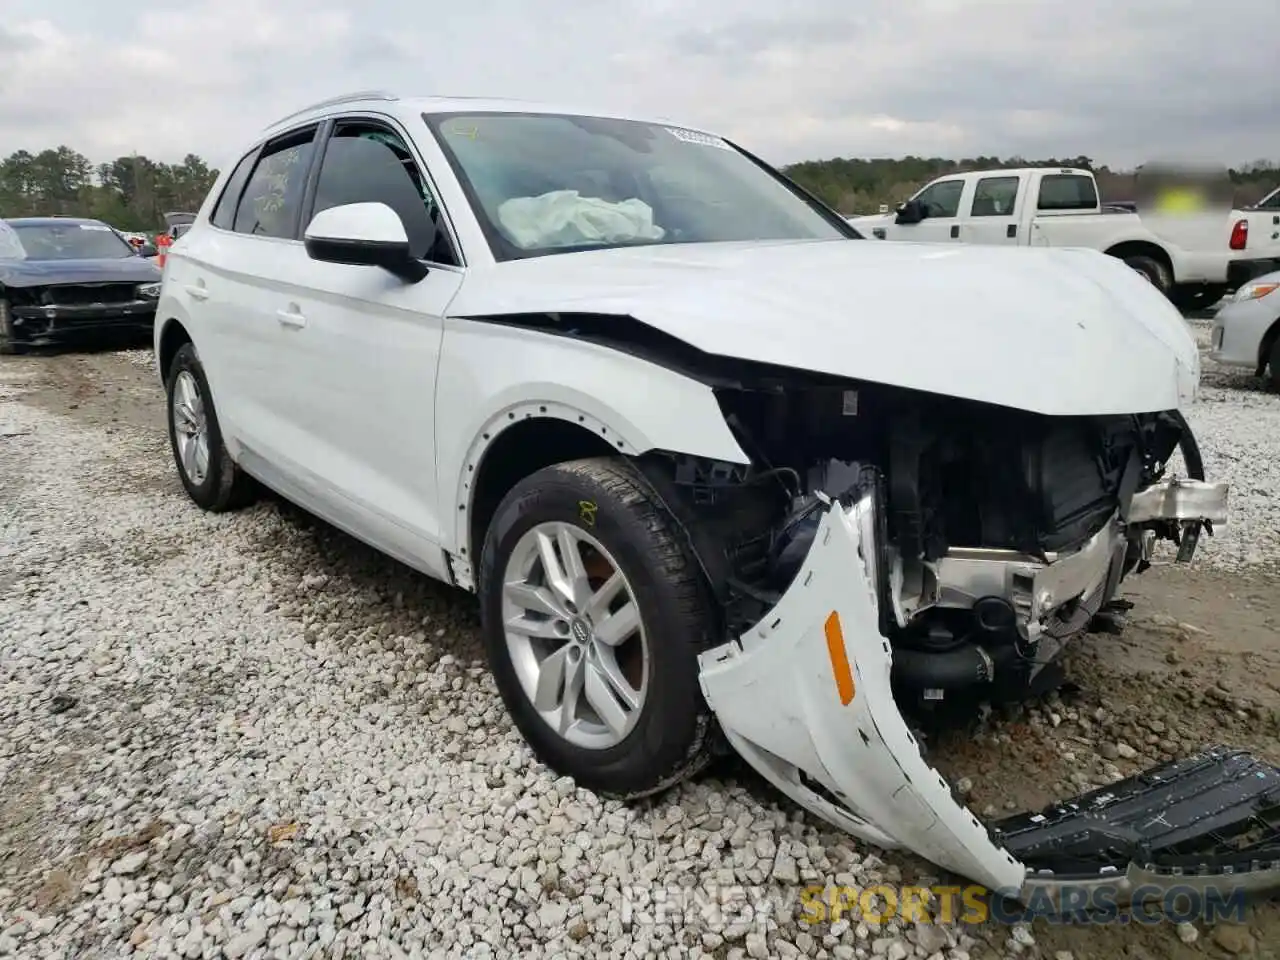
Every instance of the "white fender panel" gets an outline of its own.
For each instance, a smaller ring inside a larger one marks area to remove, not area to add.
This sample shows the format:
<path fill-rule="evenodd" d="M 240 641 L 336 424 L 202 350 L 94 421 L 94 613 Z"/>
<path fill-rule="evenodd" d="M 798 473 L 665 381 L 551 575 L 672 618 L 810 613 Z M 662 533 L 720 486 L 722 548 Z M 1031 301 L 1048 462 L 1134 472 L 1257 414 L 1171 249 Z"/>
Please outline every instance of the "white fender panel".
<path fill-rule="evenodd" d="M 821 521 L 812 549 L 790 588 L 757 627 L 737 640 L 705 652 L 700 658 L 703 691 L 731 742 L 758 771 L 801 806 L 870 843 L 907 849 L 990 888 L 1017 891 L 1026 877 L 1023 865 L 994 843 L 974 815 L 955 801 L 945 780 L 925 762 L 895 703 L 890 686 L 891 649 L 879 630 L 874 594 L 861 551 L 865 547 L 860 529 L 870 530 L 872 502 L 868 497 L 847 510 L 834 503 Z M 843 801 L 843 809 L 802 783 L 801 772 L 821 784 Z"/>
<path fill-rule="evenodd" d="M 437 479 L 443 496 L 452 496 L 453 502 L 442 502 L 442 510 L 453 512 L 452 543 L 443 544 L 450 551 L 467 545 L 470 483 L 485 451 L 505 429 L 527 417 L 555 417 L 593 430 L 620 452 L 633 456 L 657 448 L 741 464 L 750 462 L 730 430 L 710 387 L 666 368 L 619 351 L 572 338 L 479 321 L 447 319 L 445 325 L 437 393 Z"/>

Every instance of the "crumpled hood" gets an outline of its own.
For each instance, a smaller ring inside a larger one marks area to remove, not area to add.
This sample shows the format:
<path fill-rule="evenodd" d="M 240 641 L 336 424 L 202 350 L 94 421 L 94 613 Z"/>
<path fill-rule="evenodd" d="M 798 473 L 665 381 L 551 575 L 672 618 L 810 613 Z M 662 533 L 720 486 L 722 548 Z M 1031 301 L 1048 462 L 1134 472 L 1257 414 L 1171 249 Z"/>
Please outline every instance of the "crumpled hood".
<path fill-rule="evenodd" d="M 141 257 L 127 257 L 114 259 L 72 260 L 0 260 L 0 284 L 16 288 L 54 284 L 131 282 L 144 283 L 157 282 L 162 279 L 162 272 L 155 264 Z"/>
<path fill-rule="evenodd" d="M 1173 409 L 1193 400 L 1200 375 L 1196 344 L 1180 313 L 1148 282 L 1116 259 L 1089 249 L 1043 249 L 837 241 L 660 245 L 552 255 L 473 269 L 448 310 L 453 317 L 555 311 L 628 314 L 708 353 L 799 368 L 1054 415 L 1099 415 Z"/>

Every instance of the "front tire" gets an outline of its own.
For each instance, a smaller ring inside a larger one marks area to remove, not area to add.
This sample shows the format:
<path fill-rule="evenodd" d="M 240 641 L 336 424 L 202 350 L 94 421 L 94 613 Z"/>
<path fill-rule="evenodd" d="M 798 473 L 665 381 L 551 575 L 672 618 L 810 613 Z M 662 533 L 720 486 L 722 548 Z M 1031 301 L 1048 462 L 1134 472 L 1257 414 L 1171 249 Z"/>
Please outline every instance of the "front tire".
<path fill-rule="evenodd" d="M 499 504 L 485 539 L 479 581 L 483 634 L 490 666 L 509 714 L 541 763 L 597 793 L 629 800 L 665 789 L 700 769 L 708 760 L 713 722 L 699 685 L 697 655 L 715 642 L 715 619 L 698 565 L 669 512 L 637 471 L 622 459 L 592 458 L 548 466 L 517 484 Z"/>
<path fill-rule="evenodd" d="M 1267 381 L 1272 391 L 1280 393 L 1280 336 L 1278 336 L 1271 346 L 1268 364 Z"/>
<path fill-rule="evenodd" d="M 180 480 L 191 499 L 203 509 L 212 512 L 222 512 L 245 505 L 252 500 L 255 491 L 253 481 L 235 464 L 225 447 L 207 379 L 193 344 L 189 342 L 180 347 L 171 363 L 166 380 L 169 439 Z"/>

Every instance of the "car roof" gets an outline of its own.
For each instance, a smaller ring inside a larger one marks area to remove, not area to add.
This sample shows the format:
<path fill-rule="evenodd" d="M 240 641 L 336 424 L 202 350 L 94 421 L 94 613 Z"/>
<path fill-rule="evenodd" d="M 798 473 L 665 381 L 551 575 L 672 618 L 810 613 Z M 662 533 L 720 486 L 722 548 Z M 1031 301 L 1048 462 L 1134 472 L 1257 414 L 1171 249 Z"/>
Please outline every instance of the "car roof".
<path fill-rule="evenodd" d="M 448 96 L 425 96 L 401 97 L 376 90 L 335 97 L 299 110 L 274 122 L 262 132 L 269 135 L 308 121 L 346 112 L 370 110 L 400 114 L 439 114 L 460 112 L 530 114 L 555 114 L 635 121 L 675 126 L 704 133 L 715 133 L 692 124 L 676 122 L 669 118 L 640 116 L 623 111 L 550 102 L 494 97 Z"/>

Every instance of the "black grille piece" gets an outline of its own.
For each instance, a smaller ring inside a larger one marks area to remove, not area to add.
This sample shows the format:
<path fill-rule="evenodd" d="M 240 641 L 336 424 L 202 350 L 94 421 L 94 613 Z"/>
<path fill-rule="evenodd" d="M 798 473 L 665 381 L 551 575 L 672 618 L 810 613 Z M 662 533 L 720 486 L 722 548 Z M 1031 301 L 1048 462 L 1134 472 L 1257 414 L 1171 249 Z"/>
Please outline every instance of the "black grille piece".
<path fill-rule="evenodd" d="M 93 283 L 91 284 L 62 284 L 50 286 L 44 289 L 41 295 L 41 304 L 48 305 L 83 306 L 101 304 L 121 304 L 137 300 L 137 283 Z"/>
<path fill-rule="evenodd" d="M 1214 746 L 1185 759 L 1160 766 L 1031 815 L 1022 814 L 991 824 L 994 840 L 1034 871 L 1048 870 L 1061 877 L 1088 877 L 1130 862 L 1159 872 L 1205 874 L 1252 870 L 1280 863 L 1280 770 L 1245 753 Z"/>

